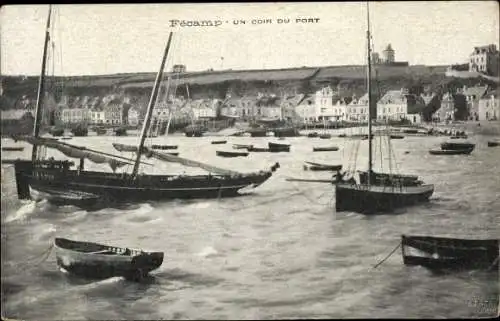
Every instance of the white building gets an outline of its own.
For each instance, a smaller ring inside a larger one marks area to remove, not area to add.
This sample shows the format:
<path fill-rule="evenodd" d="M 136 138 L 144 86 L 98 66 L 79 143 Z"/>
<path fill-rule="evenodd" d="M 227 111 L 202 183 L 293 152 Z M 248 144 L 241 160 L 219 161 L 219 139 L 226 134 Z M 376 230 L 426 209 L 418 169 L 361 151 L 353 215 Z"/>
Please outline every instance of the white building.
<path fill-rule="evenodd" d="M 315 103 L 315 96 L 311 95 L 307 95 L 296 107 L 296 112 L 301 119 L 305 122 L 312 122 L 317 120 L 316 108 Z"/>
<path fill-rule="evenodd" d="M 491 44 L 485 46 L 475 47 L 470 57 L 469 66 L 469 71 L 473 71 L 488 74 L 494 76 L 498 76 L 499 70 L 499 53 L 497 49 L 495 44 Z"/>
<path fill-rule="evenodd" d="M 478 115 L 478 120 L 496 120 L 500 119 L 500 103 L 497 91 L 492 91 L 479 100 Z"/>
<path fill-rule="evenodd" d="M 90 123 L 93 124 L 101 124 L 105 123 L 105 112 L 100 110 L 91 110 L 89 111 L 90 117 Z"/>
<path fill-rule="evenodd" d="M 347 121 L 358 122 L 368 122 L 368 93 L 359 98 L 353 97 L 353 100 L 347 105 L 346 112 Z"/>
<path fill-rule="evenodd" d="M 135 126 L 139 125 L 139 116 L 140 118 L 139 110 L 135 107 L 131 107 L 128 111 L 128 125 Z"/>
<path fill-rule="evenodd" d="M 407 118 L 408 112 L 408 104 L 407 100 L 406 95 L 408 95 L 408 91 L 404 89 L 399 90 L 393 90 L 386 92 L 384 96 L 377 102 L 377 120 L 383 121 L 386 120 L 394 120 L 396 121 Z"/>
<path fill-rule="evenodd" d="M 329 85 L 317 91 L 315 96 L 315 100 L 316 120 L 323 120 L 323 119 L 335 121 L 346 120 L 347 118 L 347 114 L 346 110 L 347 106 L 342 99 L 340 99 L 337 92 L 333 90 Z"/>

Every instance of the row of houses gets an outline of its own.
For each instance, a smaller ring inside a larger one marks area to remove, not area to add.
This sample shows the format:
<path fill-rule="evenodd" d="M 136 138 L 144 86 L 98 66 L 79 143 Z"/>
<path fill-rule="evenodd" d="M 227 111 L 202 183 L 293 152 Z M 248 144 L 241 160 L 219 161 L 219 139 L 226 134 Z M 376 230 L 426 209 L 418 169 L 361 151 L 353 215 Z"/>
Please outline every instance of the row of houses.
<path fill-rule="evenodd" d="M 239 118 L 243 120 L 270 119 L 285 119 L 303 122 L 334 121 L 367 122 L 368 118 L 368 95 L 343 97 L 338 91 L 326 86 L 313 94 L 277 95 L 259 93 L 255 96 L 233 97 L 228 94 L 225 99 L 185 99 L 181 97 L 170 97 L 166 100 L 157 103 L 153 112 L 153 121 L 166 121 L 172 116 L 172 120 L 187 121 L 202 119 L 212 119 L 220 117 Z M 66 124 L 81 123 L 109 125 L 127 125 L 136 126 L 141 123 L 147 102 L 145 99 L 132 101 L 129 97 L 121 95 L 109 95 L 98 99 L 94 97 L 78 98 L 63 97 L 57 105 L 51 97 L 46 97 L 47 109 L 43 117 L 46 123 L 61 123 Z M 433 119 L 437 121 L 455 120 L 460 102 L 464 106 L 465 114 L 470 120 L 491 120 L 500 118 L 500 108 L 497 91 L 491 90 L 486 86 L 464 87 L 453 93 L 446 93 L 439 98 L 441 102 L 440 107 L 433 115 Z M 381 121 L 388 120 L 407 120 L 413 123 L 421 123 L 423 110 L 437 96 L 433 94 L 412 95 L 406 88 L 388 91 L 374 104 L 376 109 L 376 118 Z M 46 121 L 52 117 L 52 121 Z"/>

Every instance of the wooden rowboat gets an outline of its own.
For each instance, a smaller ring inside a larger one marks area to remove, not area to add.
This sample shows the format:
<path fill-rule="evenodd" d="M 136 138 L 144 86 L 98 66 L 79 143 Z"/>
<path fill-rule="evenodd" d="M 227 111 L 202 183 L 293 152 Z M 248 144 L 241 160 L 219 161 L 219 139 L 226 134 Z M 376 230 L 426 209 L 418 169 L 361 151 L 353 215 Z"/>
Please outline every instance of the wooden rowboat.
<path fill-rule="evenodd" d="M 403 261 L 405 265 L 418 265 L 423 266 L 432 270 L 469 270 L 476 269 L 494 271 L 498 271 L 499 263 L 499 239 L 464 239 L 426 236 L 408 236 L 402 235 L 402 242 L 401 240 Z"/>
<path fill-rule="evenodd" d="M 75 241 L 63 238 L 56 238 L 54 244 L 58 266 L 69 273 L 86 278 L 99 279 L 104 279 L 112 277 L 123 277 L 130 280 L 140 281 L 152 271 L 160 267 L 163 262 L 164 252 L 148 252 L 126 248 L 115 247 L 96 243 Z"/>
<path fill-rule="evenodd" d="M 23 151 L 24 149 L 24 147 L 14 147 L 4 146 L 6 147 L 2 147 L 2 151 Z"/>
<path fill-rule="evenodd" d="M 500 142 L 496 141 L 488 141 L 487 144 L 488 147 L 496 147 L 500 145 Z"/>
<path fill-rule="evenodd" d="M 179 147 L 176 145 L 160 145 L 154 144 L 150 146 L 152 147 L 150 148 L 154 149 L 165 150 L 176 149 Z"/>
<path fill-rule="evenodd" d="M 464 149 L 459 149 L 439 150 L 429 150 L 429 153 L 433 155 L 468 155 L 472 152 L 474 148 L 466 148 Z"/>
<path fill-rule="evenodd" d="M 250 149 L 254 146 L 252 145 L 237 144 L 233 144 L 233 148 L 236 149 Z"/>
<path fill-rule="evenodd" d="M 211 144 L 225 144 L 228 142 L 225 140 L 222 140 L 218 141 L 212 141 Z"/>
<path fill-rule="evenodd" d="M 245 157 L 249 155 L 249 153 L 247 152 L 239 152 L 221 151 L 216 151 L 216 155 L 222 157 Z"/>
<path fill-rule="evenodd" d="M 307 160 L 303 166 L 304 170 L 321 171 L 339 171 L 342 169 L 342 165 L 337 165 L 323 164 L 311 162 L 307 162 Z"/>
<path fill-rule="evenodd" d="M 340 149 L 336 146 L 332 146 L 328 147 L 313 147 L 313 152 L 317 152 L 332 151 L 337 151 Z"/>

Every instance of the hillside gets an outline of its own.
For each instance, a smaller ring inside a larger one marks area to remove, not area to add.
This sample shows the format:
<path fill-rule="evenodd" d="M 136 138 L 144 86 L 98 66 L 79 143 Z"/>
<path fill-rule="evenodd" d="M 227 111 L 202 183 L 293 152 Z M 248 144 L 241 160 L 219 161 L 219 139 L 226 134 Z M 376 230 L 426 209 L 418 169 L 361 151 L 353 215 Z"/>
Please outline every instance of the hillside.
<path fill-rule="evenodd" d="M 326 85 L 334 86 L 341 95 L 350 96 L 354 94 L 361 97 L 366 91 L 366 66 L 347 66 L 304 67 L 300 68 L 255 70 L 234 70 L 187 72 L 181 74 L 165 73 L 164 80 L 172 76 L 176 95 L 197 99 L 202 98 L 223 98 L 229 95 L 233 97 L 256 96 L 260 93 L 280 96 L 285 94 L 312 93 Z M 447 77 L 446 72 L 447 66 L 397 66 L 375 65 L 373 70 L 374 84 L 374 93 L 378 96 L 389 90 L 397 90 L 403 87 L 409 88 L 411 93 L 418 94 L 425 92 L 441 93 L 466 85 L 486 84 L 496 86 L 495 81 L 478 76 L 469 78 Z M 51 92 L 58 103 L 63 96 L 103 96 L 111 94 L 125 95 L 132 98 L 132 102 L 147 100 L 154 82 L 155 73 L 135 73 L 127 74 L 63 77 L 47 78 L 47 90 Z M 10 76 L 2 76 L 3 93 L 0 97 L 0 109 L 18 108 L 20 99 L 36 99 L 38 77 Z"/>

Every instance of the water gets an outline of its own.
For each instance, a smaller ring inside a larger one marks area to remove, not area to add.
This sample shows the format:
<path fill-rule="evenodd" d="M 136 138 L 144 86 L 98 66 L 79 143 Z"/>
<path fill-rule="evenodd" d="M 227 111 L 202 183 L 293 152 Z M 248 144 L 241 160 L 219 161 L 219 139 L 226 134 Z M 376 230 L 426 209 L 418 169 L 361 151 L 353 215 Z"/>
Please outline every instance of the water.
<path fill-rule="evenodd" d="M 156 202 L 137 204 L 121 210 L 110 208 L 91 213 L 74 207 L 56 207 L 44 201 L 17 201 L 12 165 L 2 165 L 2 312 L 9 318 L 43 320 L 124 319 L 249 319 L 302 318 L 420 318 L 483 317 L 496 315 L 498 303 L 498 280 L 494 275 L 476 271 L 437 276 L 423 268 L 403 266 L 400 249 L 378 267 L 372 268 L 397 246 L 401 234 L 413 234 L 478 238 L 498 238 L 500 234 L 500 149 L 486 147 L 487 137 L 476 136 L 469 139 L 477 144 L 471 156 L 435 156 L 427 154 L 429 149 L 437 147 L 445 138 L 429 137 L 412 137 L 391 141 L 399 172 L 421 175 L 426 182 L 435 184 L 435 192 L 429 204 L 409 208 L 398 215 L 365 216 L 353 213 L 335 213 L 332 186 L 328 184 L 287 182 L 285 177 L 328 178 L 329 173 L 304 171 L 302 167 L 304 160 L 336 164 L 353 165 L 354 143 L 348 139 L 289 138 L 292 148 L 290 153 L 251 153 L 247 158 L 218 158 L 215 150 L 230 150 L 233 143 L 264 147 L 271 138 L 229 137 L 227 145 L 210 145 L 211 137 L 195 138 L 173 137 L 152 139 L 155 144 L 178 144 L 180 155 L 236 170 L 250 171 L 268 168 L 277 160 L 282 166 L 268 181 L 249 195 L 234 199 Z M 58 270 L 53 252 L 44 257 L 55 236 L 165 252 L 164 263 L 147 282 L 139 284 L 116 278 L 95 282 L 75 278 Z M 112 152 L 111 142 L 136 143 L 136 137 L 82 137 L 67 142 Z M 185 170 L 189 174 L 203 171 L 148 159 L 154 166 L 142 166 L 146 172 L 156 173 Z M 359 141 L 358 170 L 367 168 L 366 141 Z M 312 146 L 336 145 L 342 148 L 336 152 L 312 153 Z M 29 157 L 32 149 L 27 146 L 23 152 L 4 152 L 2 158 Z M 387 155 L 387 146 L 381 146 L 377 140 L 374 149 Z M 109 170 L 106 166 L 87 163 L 87 168 Z M 63 157 L 58 151 L 48 151 L 48 156 Z M 380 158 L 376 156 L 375 167 L 380 169 Z M 13 141 L 3 140 L 2 145 L 13 145 Z M 388 160 L 384 160 L 384 170 L 388 172 Z"/>

